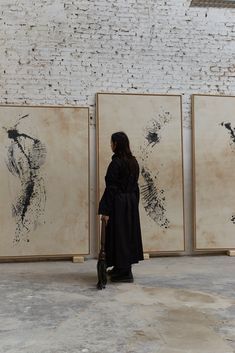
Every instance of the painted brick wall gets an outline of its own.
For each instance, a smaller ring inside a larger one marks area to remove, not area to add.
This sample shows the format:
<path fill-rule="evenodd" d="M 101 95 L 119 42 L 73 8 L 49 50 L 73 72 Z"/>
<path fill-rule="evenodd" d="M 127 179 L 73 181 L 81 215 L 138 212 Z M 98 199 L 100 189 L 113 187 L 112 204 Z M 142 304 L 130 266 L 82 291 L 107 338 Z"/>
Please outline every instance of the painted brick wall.
<path fill-rule="evenodd" d="M 191 200 L 191 169 L 190 94 L 195 93 L 218 93 L 235 94 L 235 9 L 197 8 L 189 8 L 190 0 L 21 0 L 1 0 L 0 7 L 0 103 L 53 104 L 59 105 L 69 104 L 88 105 L 91 109 L 91 149 L 92 155 L 91 188 L 92 213 L 94 217 L 95 183 L 94 135 L 95 129 L 95 93 L 99 91 L 154 93 L 183 93 L 185 169 L 185 191 L 187 252 L 191 250 L 191 216 L 190 212 Z M 94 224 L 91 231 L 94 238 Z"/>

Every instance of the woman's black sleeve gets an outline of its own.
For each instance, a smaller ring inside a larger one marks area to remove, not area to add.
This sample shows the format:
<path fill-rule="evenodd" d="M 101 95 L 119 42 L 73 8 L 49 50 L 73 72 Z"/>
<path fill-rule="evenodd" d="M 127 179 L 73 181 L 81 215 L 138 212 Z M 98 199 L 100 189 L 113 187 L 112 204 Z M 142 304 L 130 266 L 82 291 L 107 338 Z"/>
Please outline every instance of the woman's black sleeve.
<path fill-rule="evenodd" d="M 139 204 L 140 198 L 140 194 L 139 185 L 137 184 L 135 193 L 136 195 L 136 197 Z"/>
<path fill-rule="evenodd" d="M 136 183 L 136 190 L 135 194 L 136 192 L 136 197 L 139 204 L 140 198 L 140 191 L 139 187 L 138 182 L 140 171 L 139 165 L 137 161 L 136 179 L 137 180 Z"/>
<path fill-rule="evenodd" d="M 119 166 L 116 160 L 113 160 L 108 167 L 105 179 L 106 181 L 106 187 L 102 197 L 99 204 L 98 214 L 106 215 L 108 216 L 111 214 L 114 197 L 115 194 L 118 188 L 119 174 Z"/>

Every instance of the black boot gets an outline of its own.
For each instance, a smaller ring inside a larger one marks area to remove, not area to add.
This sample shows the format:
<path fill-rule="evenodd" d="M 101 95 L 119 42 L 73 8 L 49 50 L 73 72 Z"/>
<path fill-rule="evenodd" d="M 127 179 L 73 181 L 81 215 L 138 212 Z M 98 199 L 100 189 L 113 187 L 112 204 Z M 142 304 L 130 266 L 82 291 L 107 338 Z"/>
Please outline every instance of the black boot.
<path fill-rule="evenodd" d="M 114 266 L 112 269 L 108 270 L 107 271 L 107 275 L 110 276 L 111 276 L 117 273 L 119 270 L 118 268 Z"/>
<path fill-rule="evenodd" d="M 116 270 L 111 276 L 111 280 L 112 282 L 116 282 L 133 283 L 134 282 L 133 273 L 132 275 L 131 267 L 127 267 L 129 268 L 120 269 Z"/>

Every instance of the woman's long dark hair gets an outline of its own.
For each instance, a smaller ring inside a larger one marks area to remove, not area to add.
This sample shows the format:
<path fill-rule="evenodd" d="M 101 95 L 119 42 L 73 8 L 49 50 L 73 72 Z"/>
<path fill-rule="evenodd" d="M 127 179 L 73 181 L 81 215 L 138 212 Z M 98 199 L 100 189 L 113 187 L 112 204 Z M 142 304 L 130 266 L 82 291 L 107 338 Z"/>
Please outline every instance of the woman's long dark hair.
<path fill-rule="evenodd" d="M 117 156 L 126 162 L 129 170 L 131 173 L 138 174 L 139 170 L 138 164 L 130 149 L 130 145 L 128 136 L 123 132 L 117 132 L 112 134 L 111 139 L 111 140 L 115 147 L 114 152 Z"/>

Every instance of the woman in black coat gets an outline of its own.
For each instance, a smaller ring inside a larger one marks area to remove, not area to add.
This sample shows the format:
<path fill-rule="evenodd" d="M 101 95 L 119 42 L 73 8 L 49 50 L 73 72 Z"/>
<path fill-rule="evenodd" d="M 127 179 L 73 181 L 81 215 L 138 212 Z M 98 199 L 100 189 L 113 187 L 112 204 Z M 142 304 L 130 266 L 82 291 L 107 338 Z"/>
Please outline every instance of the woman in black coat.
<path fill-rule="evenodd" d="M 113 266 L 113 269 L 108 271 L 108 274 L 111 275 L 111 281 L 116 282 L 133 282 L 133 277 L 131 269 L 131 265 L 138 262 L 143 259 L 143 253 L 140 224 L 139 211 L 138 207 L 139 203 L 139 189 L 138 185 L 139 171 L 139 166 L 137 161 L 130 151 L 128 136 L 122 132 L 117 132 L 112 135 L 111 140 L 111 148 L 114 153 L 111 163 L 109 164 L 105 178 L 106 186 L 104 193 L 100 201 L 99 208 L 99 213 L 106 222 L 106 240 L 105 244 L 107 267 Z"/>

